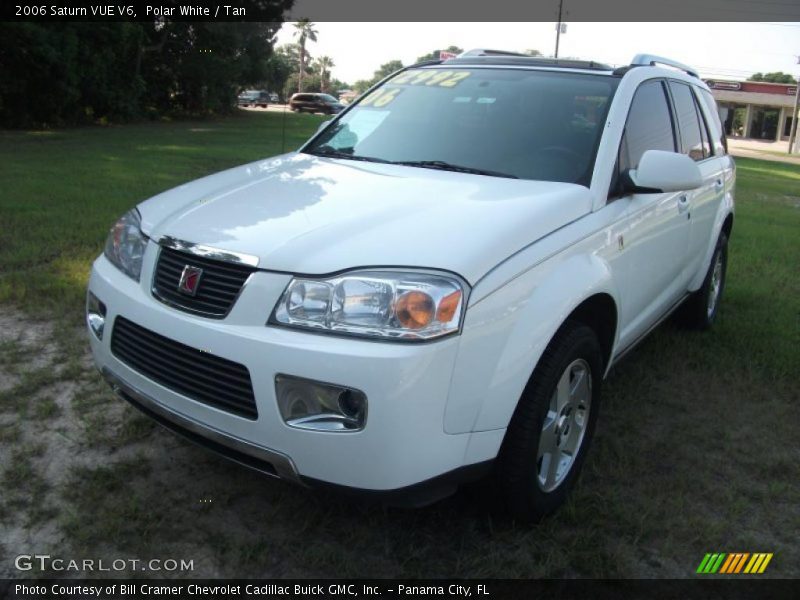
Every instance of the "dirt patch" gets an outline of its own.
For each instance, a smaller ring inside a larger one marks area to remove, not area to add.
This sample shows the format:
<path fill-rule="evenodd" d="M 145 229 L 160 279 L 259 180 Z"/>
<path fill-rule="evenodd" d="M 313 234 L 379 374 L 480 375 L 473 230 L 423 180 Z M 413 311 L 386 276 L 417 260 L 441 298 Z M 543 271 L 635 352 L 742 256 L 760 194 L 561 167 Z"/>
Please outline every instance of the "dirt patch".
<path fill-rule="evenodd" d="M 565 509 L 536 527 L 520 526 L 498 510 L 491 486 L 468 489 L 431 507 L 402 511 L 294 487 L 236 466 L 159 428 L 112 394 L 91 364 L 85 330 L 32 321 L 19 313 L 5 313 L 0 363 L 0 381 L 10 381 L 0 395 L 0 490 L 0 578 L 32 575 L 15 571 L 13 557 L 19 554 L 44 554 L 69 559 L 171 559 L 191 561 L 192 569 L 175 572 L 147 572 L 144 576 L 237 577 L 691 577 L 705 552 L 738 549 L 776 552 L 770 576 L 796 576 L 798 551 L 794 533 L 798 517 L 797 448 L 777 447 L 761 433 L 778 424 L 798 422 L 796 392 L 780 380 L 769 385 L 754 371 L 731 378 L 727 363 L 715 374 L 702 340 L 665 326 L 617 368 L 605 387 L 600 428 L 580 481 Z M 730 409 L 731 398 L 748 400 Z M 59 572 L 58 577 L 86 574 Z M 777 510 L 753 510 L 768 505 Z"/>
<path fill-rule="evenodd" d="M 61 495 L 75 468 L 95 468 L 106 463 L 115 450 L 113 446 L 88 443 L 98 434 L 92 429 L 97 417 L 88 408 L 94 398 L 94 410 L 104 405 L 100 412 L 105 421 L 125 424 L 125 407 L 115 402 L 93 369 L 84 330 L 80 328 L 61 329 L 54 323 L 32 319 L 17 311 L 5 309 L 0 317 L 0 452 L 4 457 L 1 475 L 5 490 L 0 500 L 0 552 L 10 557 L 19 553 L 62 554 L 66 544 L 61 525 L 63 506 Z M 12 559 L 0 562 L 0 577 L 19 575 L 14 569 Z M 115 428 L 110 426 L 107 433 L 112 436 Z"/>

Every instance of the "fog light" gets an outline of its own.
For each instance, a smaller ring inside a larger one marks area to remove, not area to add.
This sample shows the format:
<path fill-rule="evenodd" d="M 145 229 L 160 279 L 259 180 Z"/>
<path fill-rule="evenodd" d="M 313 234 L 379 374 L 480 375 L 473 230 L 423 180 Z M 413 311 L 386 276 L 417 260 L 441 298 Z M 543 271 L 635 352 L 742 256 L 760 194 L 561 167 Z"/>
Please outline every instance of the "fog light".
<path fill-rule="evenodd" d="M 277 401 L 281 415 L 289 426 L 304 429 L 333 432 L 344 432 L 362 430 L 366 421 L 367 409 L 367 399 L 363 392 L 350 388 L 279 374 L 275 379 Z"/>
<path fill-rule="evenodd" d="M 90 328 L 98 339 L 102 341 L 106 314 L 106 307 L 91 291 L 87 292 L 86 313 L 87 322 Z"/>

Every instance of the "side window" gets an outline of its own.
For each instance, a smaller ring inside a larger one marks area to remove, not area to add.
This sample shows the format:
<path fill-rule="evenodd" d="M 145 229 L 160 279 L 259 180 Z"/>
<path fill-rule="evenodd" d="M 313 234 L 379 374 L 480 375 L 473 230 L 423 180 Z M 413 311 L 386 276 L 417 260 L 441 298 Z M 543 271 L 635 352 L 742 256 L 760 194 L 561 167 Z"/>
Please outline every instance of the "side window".
<path fill-rule="evenodd" d="M 696 89 L 696 95 L 701 99 L 701 103 L 705 105 L 708 124 L 714 148 L 714 154 L 719 155 L 724 155 L 727 151 L 727 142 L 721 120 L 720 113 L 712 94 L 708 91 L 704 89 Z"/>
<path fill-rule="evenodd" d="M 677 146 L 671 113 L 664 84 L 661 80 L 650 80 L 641 84 L 635 92 L 628 114 L 610 187 L 609 198 L 621 197 L 621 177 L 627 170 L 637 168 L 640 160 L 645 151 L 653 149 L 675 152 Z"/>
<path fill-rule="evenodd" d="M 623 172 L 628 169 L 636 169 L 645 151 L 653 149 L 671 151 L 676 151 L 676 143 L 669 106 L 665 90 L 661 81 L 654 80 L 643 83 L 636 91 L 629 112 L 620 148 L 619 159 L 619 172 Z"/>
<path fill-rule="evenodd" d="M 699 118 L 698 111 L 693 94 L 689 85 L 671 81 L 670 86 L 672 93 L 674 105 L 681 136 L 681 152 L 688 155 L 695 161 L 700 161 L 710 156 L 710 147 L 707 136 L 703 136 L 702 131 L 703 127 Z"/>

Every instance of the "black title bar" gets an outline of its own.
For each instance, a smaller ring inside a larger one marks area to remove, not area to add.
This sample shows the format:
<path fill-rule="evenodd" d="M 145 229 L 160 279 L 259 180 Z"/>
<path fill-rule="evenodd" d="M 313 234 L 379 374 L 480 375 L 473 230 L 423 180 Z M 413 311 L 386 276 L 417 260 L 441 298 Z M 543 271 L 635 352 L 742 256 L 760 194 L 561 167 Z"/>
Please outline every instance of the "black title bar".
<path fill-rule="evenodd" d="M 726 599 L 744 598 L 779 599 L 796 597 L 797 585 L 796 581 L 740 577 L 719 578 L 710 576 L 679 580 L 379 580 L 299 580 L 213 579 L 207 580 L 168 579 L 158 580 L 128 579 L 54 579 L 0 580 L 0 597 L 12 600 L 156 600 L 193 598 L 199 600 L 284 600 L 296 598 L 327 600 L 363 599 L 432 598 L 487 600 L 550 598 L 562 600 L 645 598 L 649 600 L 674 599 Z"/>
<path fill-rule="evenodd" d="M 490 3 L 461 0 L 252 0 L 120 1 L 90 2 L 70 0 L 4 0 L 0 5 L 0 21 L 150 21 L 161 18 L 186 21 L 271 21 L 280 13 L 287 22 L 306 17 L 313 21 L 408 22 L 460 22 L 464 21 L 483 22 L 522 21 L 554 22 L 558 19 L 560 0 L 494 0 Z M 749 0 L 563 0 L 563 20 L 574 22 L 609 22 L 613 21 L 644 22 L 718 22 L 722 21 L 761 22 L 779 22 L 800 21 L 800 2 L 789 0 L 778 2 L 763 2 Z"/>

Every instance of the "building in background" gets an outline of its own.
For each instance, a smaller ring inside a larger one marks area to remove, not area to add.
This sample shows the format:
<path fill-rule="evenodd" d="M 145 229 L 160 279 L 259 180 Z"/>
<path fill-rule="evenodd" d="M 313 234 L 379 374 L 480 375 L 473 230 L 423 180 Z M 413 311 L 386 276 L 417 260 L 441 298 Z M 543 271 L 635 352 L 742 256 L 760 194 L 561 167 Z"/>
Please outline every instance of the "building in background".
<path fill-rule="evenodd" d="M 745 81 L 705 80 L 719 106 L 721 118 L 728 136 L 770 141 L 788 140 L 791 132 L 792 122 L 792 112 L 795 100 L 796 84 L 791 84 Z"/>

